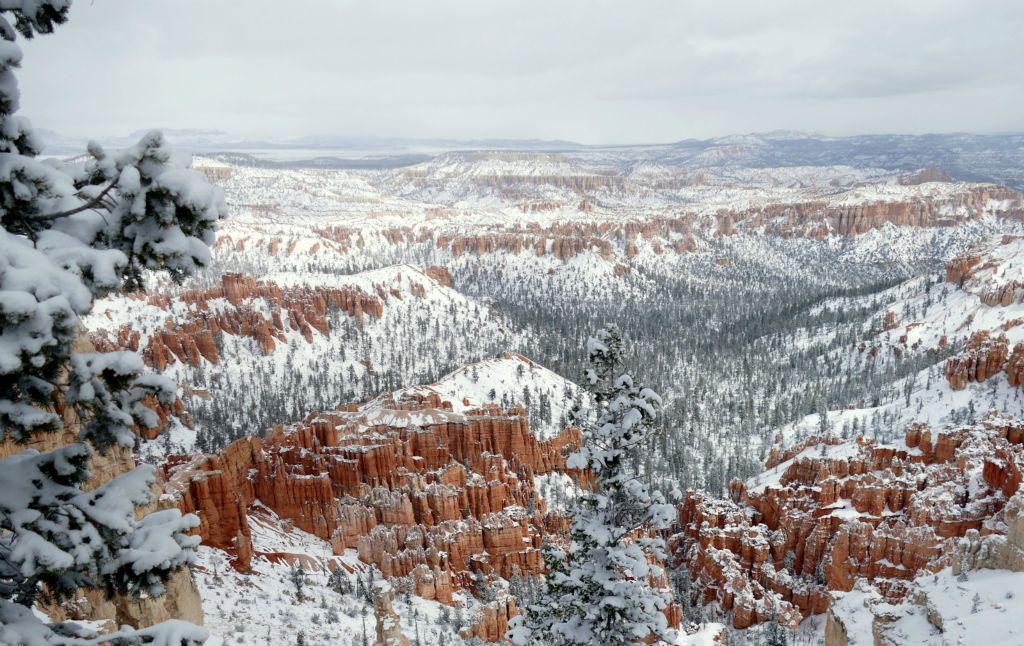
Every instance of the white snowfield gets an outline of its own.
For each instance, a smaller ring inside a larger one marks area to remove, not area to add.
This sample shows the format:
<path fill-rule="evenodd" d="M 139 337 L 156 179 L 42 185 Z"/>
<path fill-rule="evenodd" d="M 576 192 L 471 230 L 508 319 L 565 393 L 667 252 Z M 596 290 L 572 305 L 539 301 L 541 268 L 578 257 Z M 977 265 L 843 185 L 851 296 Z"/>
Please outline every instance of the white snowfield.
<path fill-rule="evenodd" d="M 912 594 L 921 603 L 887 604 L 879 600 L 878 593 L 865 586 L 859 586 L 849 593 L 836 596 L 832 611 L 846 628 L 849 646 L 875 646 L 872 624 L 874 614 L 867 608 L 872 607 L 875 614 L 885 615 L 887 620 L 882 631 L 887 644 L 902 644 L 918 646 L 1018 646 L 1024 643 L 1024 629 L 1019 620 L 1024 610 L 1024 573 L 1001 570 L 979 570 L 969 572 L 968 577 L 957 577 L 947 568 L 936 574 L 924 574 L 916 579 Z"/>

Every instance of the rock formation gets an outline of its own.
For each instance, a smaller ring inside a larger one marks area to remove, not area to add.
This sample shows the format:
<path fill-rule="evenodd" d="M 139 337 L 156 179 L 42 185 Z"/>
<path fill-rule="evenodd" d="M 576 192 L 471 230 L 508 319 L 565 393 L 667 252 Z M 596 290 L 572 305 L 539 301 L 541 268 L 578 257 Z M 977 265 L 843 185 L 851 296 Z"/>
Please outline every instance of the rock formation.
<path fill-rule="evenodd" d="M 983 569 L 997 569 L 1015 572 L 1024 572 L 1024 493 L 1015 493 L 1002 510 L 1002 523 L 1006 526 L 1005 534 L 990 534 L 982 535 L 978 529 L 971 529 L 966 532 L 963 539 L 957 543 L 955 552 L 952 557 L 952 573 L 959 576 L 963 571 Z"/>
<path fill-rule="evenodd" d="M 117 324 L 105 329 L 101 321 L 94 322 L 91 340 L 101 351 L 128 350 L 140 352 L 147 365 L 157 371 L 166 372 L 179 362 L 196 368 L 204 363 L 220 364 L 223 335 L 250 338 L 256 352 L 267 355 L 296 335 L 311 343 L 315 335 L 330 335 L 332 315 L 342 313 L 353 318 L 358 325 L 368 318 L 381 318 L 386 302 L 411 296 L 423 298 L 433 279 L 450 285 L 451 275 L 443 267 L 431 267 L 422 274 L 412 270 L 395 272 L 391 283 L 356 286 L 305 286 L 287 287 L 234 273 L 223 274 L 219 286 L 184 292 L 173 297 L 167 294 L 128 296 L 129 303 L 138 302 L 140 309 L 147 308 L 146 313 L 130 324 Z M 189 396 L 211 397 L 209 390 L 195 391 L 187 384 L 182 384 L 185 400 L 180 397 L 170 405 L 148 402 L 159 416 L 159 424 L 151 429 L 141 429 L 140 434 L 151 441 L 167 427 L 170 416 L 175 416 L 186 426 L 193 424 L 186 405 Z"/>
<path fill-rule="evenodd" d="M 1004 371 L 1009 359 L 1008 339 L 1004 334 L 993 339 L 988 330 L 980 330 L 971 337 L 962 353 L 946 362 L 945 369 L 946 378 L 954 389 L 961 390 L 972 382 L 982 382 Z M 1024 355 L 1015 348 L 1014 353 L 1016 360 L 1013 380 L 1019 378 L 1018 362 Z"/>
<path fill-rule="evenodd" d="M 803 615 L 826 612 L 830 602 L 829 591 L 850 591 L 859 577 L 872 581 L 889 601 L 905 598 L 911 580 L 922 571 L 933 571 L 950 564 L 950 555 L 960 538 L 1002 533 L 994 522 L 1018 488 L 1024 455 L 1024 422 L 990 416 L 975 425 L 934 429 L 918 424 L 907 429 L 904 448 L 881 446 L 862 438 L 850 443 L 816 436 L 784 452 L 774 451 L 765 474 L 749 482 L 733 481 L 730 485 L 731 501 L 714 500 L 690 491 L 679 509 L 679 526 L 671 545 L 704 591 L 704 602 L 715 600 L 733 612 L 733 625 L 742 628 L 775 614 L 793 624 Z"/>
<path fill-rule="evenodd" d="M 934 194 L 926 193 L 907 199 L 890 201 L 877 200 L 835 205 L 826 201 L 772 204 L 755 206 L 740 211 L 723 209 L 711 216 L 693 213 L 670 217 L 655 217 L 643 222 L 557 222 L 544 226 L 536 225 L 516 230 L 470 235 L 438 234 L 435 244 L 457 256 L 470 252 L 478 256 L 498 252 L 519 254 L 532 249 L 538 256 L 551 255 L 561 260 L 568 260 L 585 251 L 592 251 L 609 260 L 619 246 L 627 259 L 638 254 L 637 237 L 650 242 L 655 249 L 671 248 L 680 254 L 696 250 L 693 231 L 701 227 L 719 236 L 732 236 L 746 228 L 763 230 L 767 233 L 785 238 L 802 237 L 822 239 L 830 234 L 856 236 L 888 224 L 917 227 L 942 227 L 981 217 L 992 204 L 1019 205 L 1022 200 L 1018 194 L 1005 187 L 984 185 L 967 187 L 960 191 Z M 404 244 L 417 239 L 411 233 L 391 236 Z M 1005 215 L 1015 213 L 1016 206 L 1005 206 Z"/>
<path fill-rule="evenodd" d="M 360 322 L 364 316 L 381 317 L 383 310 L 383 301 L 389 294 L 380 286 L 375 296 L 356 288 L 286 287 L 258 281 L 252 277 L 229 273 L 222 277 L 220 287 L 186 292 L 174 298 L 174 303 L 184 303 L 184 308 L 173 308 L 170 296 L 164 294 L 147 297 L 144 302 L 168 312 L 165 328 L 143 337 L 139 330 L 126 326 L 94 335 L 93 342 L 103 350 L 128 349 L 140 352 L 148 365 L 162 371 L 171 363 L 178 361 L 197 367 L 202 359 L 217 364 L 220 360 L 216 339 L 223 334 L 252 338 L 263 354 L 271 353 L 287 331 L 296 330 L 309 342 L 314 333 L 330 334 L 328 314 L 341 310 Z"/>
<path fill-rule="evenodd" d="M 447 225 L 467 215 L 466 210 L 435 208 L 425 213 L 426 225 L 415 229 L 407 226 L 385 227 L 370 232 L 343 226 L 319 227 L 311 231 L 318 241 L 300 246 L 301 252 L 315 256 L 319 252 L 347 253 L 367 245 L 367 236 L 378 236 L 386 245 L 411 246 L 429 242 L 457 257 L 463 254 L 528 253 L 568 260 L 588 250 L 608 259 L 621 254 L 622 258 L 639 251 L 641 240 L 655 250 L 685 253 L 696 250 L 696 237 L 731 236 L 751 229 L 782 238 L 805 237 L 819 240 L 831 235 L 856 236 L 889 224 L 904 227 L 949 227 L 990 214 L 1019 219 L 1024 203 L 1019 194 L 1004 186 L 960 183 L 937 190 L 927 188 L 946 179 L 940 174 L 928 169 L 918 174 L 904 176 L 904 185 L 915 187 L 890 194 L 854 194 L 847 199 L 809 193 L 796 200 L 771 201 L 742 208 L 722 208 L 713 212 L 676 210 L 651 215 L 642 221 L 613 218 L 584 221 L 552 215 L 546 223 L 532 222 L 524 226 L 484 226 L 471 233 Z M 539 185 L 578 191 L 622 190 L 627 178 L 608 175 L 575 176 L 530 176 L 474 177 L 485 187 L 499 187 L 502 199 L 520 200 L 515 205 L 526 213 L 570 211 L 601 214 L 600 201 L 586 195 L 569 203 L 537 199 L 523 191 Z M 296 250 L 296 240 L 257 235 L 250 239 L 237 232 L 219 237 L 217 245 L 238 250 L 255 246 L 268 255 L 290 255 Z M 691 185 L 687 179 L 678 186 Z"/>
<path fill-rule="evenodd" d="M 502 641 L 509 628 L 509 621 L 519 613 L 513 597 L 506 597 L 502 599 L 484 604 L 483 608 L 473 625 L 460 631 L 460 636 L 466 639 L 476 638 L 488 642 Z"/>
<path fill-rule="evenodd" d="M 337 554 L 354 547 L 363 561 L 377 566 L 385 577 L 411 577 L 426 597 L 450 602 L 453 588 L 464 585 L 468 572 L 494 572 L 504 577 L 542 572 L 540 551 L 543 529 L 549 525 L 544 501 L 535 495 L 534 476 L 565 469 L 565 452 L 580 442 L 580 433 L 572 428 L 545 442 L 534 438 L 521 407 L 508 410 L 492 405 L 458 414 L 435 393 L 425 395 L 383 396 L 368 404 L 309 416 L 303 423 L 273 429 L 266 437 L 238 440 L 217 455 L 170 458 L 166 464 L 167 486 L 182 510 L 198 513 L 201 521 L 198 531 L 205 543 L 234 553 L 237 567 L 245 569 L 253 553 L 247 515 L 257 502 L 302 529 L 331 542 Z"/>
<path fill-rule="evenodd" d="M 1016 236 L 1007 235 L 995 240 L 987 240 L 975 246 L 966 254 L 955 259 L 948 264 L 946 273 L 947 281 L 956 284 L 966 291 L 976 294 L 983 303 L 992 306 L 1006 306 L 1011 304 L 1024 302 L 1024 281 L 1020 277 L 1019 263 L 1023 260 L 1021 238 Z"/>
<path fill-rule="evenodd" d="M 381 646 L 409 646 L 409 640 L 401 633 L 400 617 L 393 607 L 394 589 L 387 581 L 377 581 L 371 591 L 375 620 L 375 644 Z"/>
<path fill-rule="evenodd" d="M 825 646 L 848 646 L 859 642 L 859 635 L 850 636 L 869 627 L 872 643 L 879 646 L 888 646 L 908 642 L 907 625 L 912 627 L 915 639 L 924 640 L 929 632 L 941 635 L 942 643 L 968 643 L 953 634 L 956 628 L 970 636 L 971 627 L 961 628 L 966 613 L 973 615 L 979 608 L 957 602 L 959 613 L 951 612 L 948 603 L 937 603 L 933 595 L 946 596 L 951 587 L 954 595 L 964 596 L 972 571 L 989 569 L 1012 573 L 1024 572 L 1024 493 L 1017 493 L 1010 498 L 1001 512 L 993 518 L 993 527 L 1006 532 L 981 534 L 977 529 L 968 530 L 962 539 L 956 542 L 949 560 L 952 567 L 943 571 L 941 576 L 922 578 L 910 585 L 905 604 L 894 606 L 879 587 L 863 580 L 858 583 L 853 594 L 846 598 L 838 597 L 828 613 L 825 631 Z M 1012 590 L 999 601 L 1013 598 Z M 996 606 L 998 613 L 1004 613 L 1007 609 Z"/>

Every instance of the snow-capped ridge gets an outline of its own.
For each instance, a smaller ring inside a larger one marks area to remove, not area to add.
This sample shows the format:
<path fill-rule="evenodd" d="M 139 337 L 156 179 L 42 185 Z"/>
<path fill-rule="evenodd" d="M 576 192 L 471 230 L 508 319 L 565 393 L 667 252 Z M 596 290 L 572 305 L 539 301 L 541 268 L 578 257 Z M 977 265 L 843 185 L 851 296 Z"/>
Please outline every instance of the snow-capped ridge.
<path fill-rule="evenodd" d="M 531 417 L 531 431 L 541 439 L 554 436 L 562 430 L 572 406 L 583 393 L 576 384 L 520 354 L 505 352 L 499 356 L 472 363 L 457 369 L 434 383 L 405 388 L 391 393 L 385 393 L 355 408 L 371 425 L 379 423 L 397 426 L 414 426 L 460 419 L 467 413 L 484 411 L 493 406 L 518 407 Z M 432 400 L 441 402 L 440 406 L 421 407 L 418 403 Z M 418 402 L 410 405 L 402 405 L 403 401 Z"/>

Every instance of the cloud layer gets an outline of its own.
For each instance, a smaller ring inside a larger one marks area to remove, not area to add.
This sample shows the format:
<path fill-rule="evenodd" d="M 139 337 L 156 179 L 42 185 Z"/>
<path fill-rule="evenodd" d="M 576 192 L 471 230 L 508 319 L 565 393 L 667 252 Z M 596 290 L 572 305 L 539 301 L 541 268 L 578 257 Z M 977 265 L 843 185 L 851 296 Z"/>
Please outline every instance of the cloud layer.
<path fill-rule="evenodd" d="M 249 136 L 329 134 L 465 138 L 506 137 L 571 139 L 587 143 L 660 142 L 738 132 L 793 129 L 840 135 L 871 132 L 1024 131 L 1024 75 L 1019 41 L 1024 29 L 1024 4 L 1016 0 L 761 1 L 661 0 L 556 0 L 532 1 L 298 0 L 286 3 L 257 0 L 77 0 L 67 26 L 24 45 L 23 111 L 39 125 L 76 134 L 120 134 L 143 127 L 218 128 Z"/>

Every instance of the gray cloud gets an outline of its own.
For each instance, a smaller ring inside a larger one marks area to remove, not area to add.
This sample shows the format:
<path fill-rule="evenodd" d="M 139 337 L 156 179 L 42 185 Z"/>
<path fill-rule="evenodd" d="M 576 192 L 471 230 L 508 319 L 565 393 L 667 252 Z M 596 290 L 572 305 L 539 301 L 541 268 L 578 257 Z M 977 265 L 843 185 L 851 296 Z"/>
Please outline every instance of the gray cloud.
<path fill-rule="evenodd" d="M 300 0 L 284 3 L 253 0 L 77 0 L 69 23 L 55 34 L 24 44 L 23 112 L 40 125 L 76 134 L 113 135 L 148 126 L 217 128 L 249 136 L 340 134 L 400 136 L 569 138 L 590 143 L 657 141 L 780 128 L 831 133 L 1024 130 L 1024 68 L 1019 59 L 1019 34 L 1024 33 L 1024 4 L 1014 0 L 903 0 L 842 2 L 809 1 L 601 0 L 490 1 Z"/>

